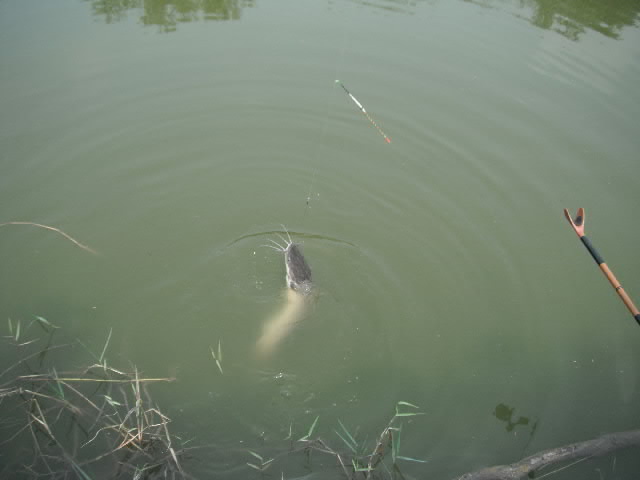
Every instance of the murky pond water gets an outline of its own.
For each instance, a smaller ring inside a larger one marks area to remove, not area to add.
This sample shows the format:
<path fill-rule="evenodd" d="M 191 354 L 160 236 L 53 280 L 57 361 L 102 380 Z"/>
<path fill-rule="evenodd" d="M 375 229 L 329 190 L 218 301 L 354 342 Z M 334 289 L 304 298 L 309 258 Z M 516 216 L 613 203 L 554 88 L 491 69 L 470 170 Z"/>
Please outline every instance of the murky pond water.
<path fill-rule="evenodd" d="M 338 419 L 372 447 L 399 400 L 416 404 L 424 414 L 404 424 L 401 455 L 429 461 L 400 463 L 406 478 L 449 478 L 488 465 L 513 462 L 539 450 L 640 426 L 640 330 L 562 217 L 562 208 L 586 207 L 587 233 L 633 298 L 640 302 L 640 258 L 637 254 L 640 96 L 640 4 L 632 0 L 585 6 L 581 2 L 513 1 L 142 1 L 0 1 L 0 222 L 25 221 L 55 227 L 99 252 L 97 256 L 79 248 L 58 233 L 26 224 L 0 227 L 0 321 L 27 324 L 36 314 L 61 327 L 61 337 L 79 339 L 98 354 L 112 330 L 106 356 L 115 369 L 135 366 L 148 377 L 176 377 L 176 382 L 149 387 L 178 434 L 198 445 L 215 445 L 184 464 L 197 478 L 258 478 L 249 450 L 267 457 L 286 448 L 285 436 L 302 437 L 319 415 L 314 434 L 342 449 Z M 283 255 L 263 245 L 286 235 L 281 223 L 300 244 L 312 270 L 315 287 L 304 316 L 268 359 L 255 355 L 255 345 L 267 320 L 285 304 Z M 552 477 L 633 479 L 640 466 L 635 454 L 624 453 L 581 463 Z M 337 478 L 340 474 L 331 458 L 309 463 L 301 453 L 283 457 L 271 472 L 274 478 Z M 76 350 L 64 359 L 67 368 L 81 365 L 86 351 Z M 3 349 L 0 360 L 8 366 L 16 361 L 16 349 Z M 221 344 L 223 375 L 211 354 Z"/>

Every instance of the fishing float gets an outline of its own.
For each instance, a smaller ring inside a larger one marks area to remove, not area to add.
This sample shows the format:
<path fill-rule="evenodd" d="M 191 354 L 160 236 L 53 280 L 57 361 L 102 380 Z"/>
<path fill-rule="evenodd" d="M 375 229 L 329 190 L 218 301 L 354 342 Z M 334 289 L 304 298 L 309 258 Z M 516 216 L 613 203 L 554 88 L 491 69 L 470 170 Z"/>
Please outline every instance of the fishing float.
<path fill-rule="evenodd" d="M 343 88 L 346 93 L 366 117 L 369 121 L 377 130 L 384 139 L 386 143 L 391 143 L 391 139 L 387 136 L 367 112 L 363 105 L 359 102 L 356 98 L 344 85 L 340 80 L 335 80 L 335 83 L 339 84 Z"/>

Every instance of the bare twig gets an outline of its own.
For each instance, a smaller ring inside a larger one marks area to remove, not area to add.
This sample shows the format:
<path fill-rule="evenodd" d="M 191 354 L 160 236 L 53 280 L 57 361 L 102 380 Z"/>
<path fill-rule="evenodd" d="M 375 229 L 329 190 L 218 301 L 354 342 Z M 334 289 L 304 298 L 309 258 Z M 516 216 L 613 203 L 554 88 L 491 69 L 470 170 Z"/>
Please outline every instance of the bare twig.
<path fill-rule="evenodd" d="M 11 221 L 9 222 L 0 223 L 0 227 L 11 225 L 28 225 L 37 227 L 45 229 L 56 232 L 60 234 L 66 238 L 79 247 L 93 254 L 98 254 L 98 252 L 87 246 L 78 241 L 63 231 L 57 228 L 45 225 L 32 222 L 22 221 Z"/>

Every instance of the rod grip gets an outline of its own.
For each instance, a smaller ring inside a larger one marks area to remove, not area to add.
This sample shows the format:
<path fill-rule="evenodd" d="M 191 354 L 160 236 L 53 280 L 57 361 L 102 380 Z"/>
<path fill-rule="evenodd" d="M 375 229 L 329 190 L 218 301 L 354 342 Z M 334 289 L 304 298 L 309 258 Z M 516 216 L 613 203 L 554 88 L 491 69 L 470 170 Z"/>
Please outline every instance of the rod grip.
<path fill-rule="evenodd" d="M 591 255 L 598 265 L 604 264 L 604 260 L 586 236 L 581 236 L 580 239 Z"/>
<path fill-rule="evenodd" d="M 634 317 L 638 324 L 640 325 L 640 312 L 619 282 L 604 260 L 586 236 L 582 235 L 580 239 L 609 281 L 613 288 Z"/>
<path fill-rule="evenodd" d="M 606 263 L 601 263 L 599 266 L 602 272 L 603 272 L 618 295 L 623 302 L 637 321 L 640 315 L 640 312 L 615 276 Z"/>

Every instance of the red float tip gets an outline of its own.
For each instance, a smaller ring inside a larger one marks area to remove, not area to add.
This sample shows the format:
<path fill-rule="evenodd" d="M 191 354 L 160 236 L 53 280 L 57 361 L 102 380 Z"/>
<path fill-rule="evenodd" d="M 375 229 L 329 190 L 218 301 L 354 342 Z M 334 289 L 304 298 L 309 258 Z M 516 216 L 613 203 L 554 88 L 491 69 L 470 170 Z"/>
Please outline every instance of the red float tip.
<path fill-rule="evenodd" d="M 386 137 L 385 136 L 385 140 L 387 143 L 391 143 L 391 142 L 390 138 Z"/>

